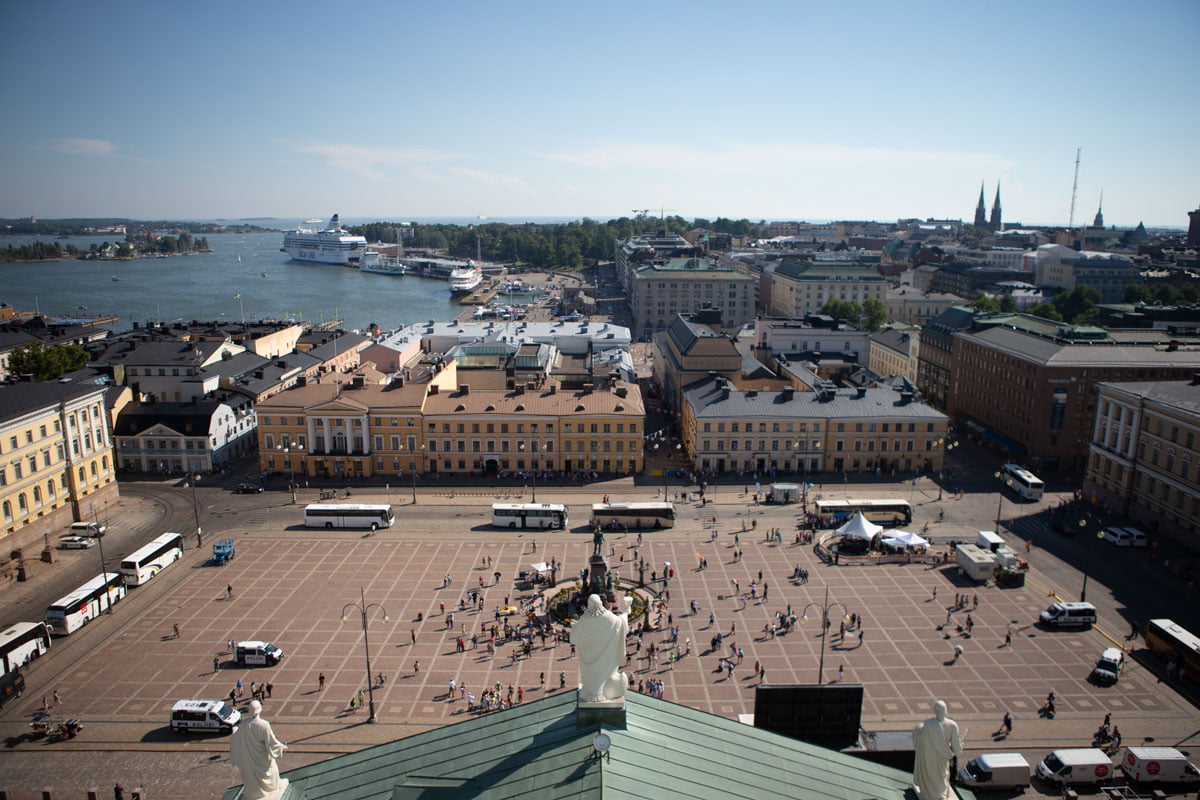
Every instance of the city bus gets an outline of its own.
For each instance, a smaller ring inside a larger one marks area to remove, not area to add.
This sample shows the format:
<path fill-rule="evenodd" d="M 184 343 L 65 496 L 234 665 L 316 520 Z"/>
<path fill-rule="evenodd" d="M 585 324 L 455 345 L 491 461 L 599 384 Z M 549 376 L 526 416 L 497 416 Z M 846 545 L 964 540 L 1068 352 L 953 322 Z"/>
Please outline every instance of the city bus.
<path fill-rule="evenodd" d="M 569 525 L 566 506 L 562 504 L 520 503 L 519 504 L 495 503 L 492 507 L 492 526 L 507 528 L 544 528 L 564 529 Z"/>
<path fill-rule="evenodd" d="M 1151 619 L 1145 627 L 1144 637 L 1147 648 L 1165 662 L 1173 666 L 1173 671 L 1181 677 L 1185 677 L 1194 683 L 1200 684 L 1200 637 L 1183 628 L 1171 619 Z"/>
<path fill-rule="evenodd" d="M 183 556 L 183 534 L 170 532 L 164 534 L 133 553 L 121 562 L 119 570 L 127 586 L 137 586 L 146 583 L 160 571 Z"/>
<path fill-rule="evenodd" d="M 668 528 L 675 526 L 675 506 L 668 502 L 640 502 L 638 503 L 601 503 L 592 505 L 591 523 L 593 527 L 600 527 L 607 530 Z"/>
<path fill-rule="evenodd" d="M 867 520 L 878 525 L 891 526 L 909 525 L 912 520 L 912 509 L 909 502 L 899 499 L 848 499 L 844 500 L 818 500 L 815 504 L 815 514 L 823 520 L 831 521 L 835 527 L 847 521 L 857 513 L 861 512 Z"/>
<path fill-rule="evenodd" d="M 1044 493 L 1044 483 L 1034 474 L 1014 464 L 1004 464 L 1001 468 L 1001 480 L 1025 500 L 1033 501 L 1040 500 Z"/>
<path fill-rule="evenodd" d="M 54 635 L 63 635 L 72 633 L 125 597 L 127 591 L 120 574 L 115 572 L 107 572 L 99 575 L 48 607 L 46 614 L 46 623 Z"/>
<path fill-rule="evenodd" d="M 307 527 L 332 529 L 337 528 L 362 528 L 374 531 L 380 528 L 389 528 L 394 524 L 395 518 L 391 506 L 386 504 L 309 504 L 305 510 L 305 523 Z"/>
<path fill-rule="evenodd" d="M 47 652 L 51 644 L 50 630 L 44 622 L 22 622 L 11 625 L 0 633 L 0 675 L 6 675 L 15 672 L 23 667 L 30 661 Z"/>

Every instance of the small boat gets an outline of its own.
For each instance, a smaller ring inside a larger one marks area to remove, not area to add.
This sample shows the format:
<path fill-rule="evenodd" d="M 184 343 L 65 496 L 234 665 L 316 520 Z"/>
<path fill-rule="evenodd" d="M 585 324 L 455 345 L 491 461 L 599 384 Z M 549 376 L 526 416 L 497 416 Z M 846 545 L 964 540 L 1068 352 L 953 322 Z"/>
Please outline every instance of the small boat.
<path fill-rule="evenodd" d="M 261 276 L 264 277 L 264 278 L 268 276 L 268 273 L 266 271 L 262 271 L 264 272 L 261 272 Z"/>
<path fill-rule="evenodd" d="M 240 255 L 241 254 L 237 255 L 237 262 L 240 263 L 242 262 L 242 259 Z"/>
<path fill-rule="evenodd" d="M 81 310 L 87 310 L 87 306 L 85 305 L 78 305 L 77 308 Z"/>
<path fill-rule="evenodd" d="M 118 276 L 114 275 L 111 279 L 113 282 L 117 282 L 120 280 Z"/>

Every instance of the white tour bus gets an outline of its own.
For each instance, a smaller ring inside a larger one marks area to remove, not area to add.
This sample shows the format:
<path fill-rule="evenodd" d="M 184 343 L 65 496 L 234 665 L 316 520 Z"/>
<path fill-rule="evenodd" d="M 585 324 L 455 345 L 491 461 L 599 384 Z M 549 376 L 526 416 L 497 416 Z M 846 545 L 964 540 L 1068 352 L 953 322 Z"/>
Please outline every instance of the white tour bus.
<path fill-rule="evenodd" d="M 673 504 L 668 502 L 637 502 L 635 503 L 607 503 L 593 504 L 591 522 L 593 527 L 598 526 L 606 530 L 668 528 L 675 525 L 675 509 Z"/>
<path fill-rule="evenodd" d="M 46 614 L 46 622 L 54 636 L 68 634 L 78 629 L 120 600 L 125 597 L 127 591 L 120 574 L 115 572 L 107 572 L 99 575 L 48 607 Z"/>
<path fill-rule="evenodd" d="M 1001 470 L 1001 479 L 1024 499 L 1034 501 L 1039 500 L 1043 497 L 1044 489 L 1044 482 L 1032 473 L 1014 464 L 1004 464 Z"/>
<path fill-rule="evenodd" d="M 0 675 L 6 675 L 16 671 L 32 660 L 47 652 L 51 644 L 50 631 L 44 622 L 22 622 L 11 625 L 0 633 Z"/>
<path fill-rule="evenodd" d="M 497 527 L 508 528 L 549 528 L 564 529 L 569 525 L 566 506 L 561 504 L 523 503 L 518 504 L 496 503 L 492 505 L 492 524 Z"/>
<path fill-rule="evenodd" d="M 320 528 L 360 528 L 374 530 L 391 527 L 395 520 L 391 506 L 386 504 L 311 504 L 305 508 L 305 523 L 307 527 Z"/>
<path fill-rule="evenodd" d="M 133 553 L 121 562 L 120 571 L 124 578 L 127 586 L 137 586 L 146 583 L 160 571 L 182 557 L 183 539 L 181 533 L 165 533 Z"/>

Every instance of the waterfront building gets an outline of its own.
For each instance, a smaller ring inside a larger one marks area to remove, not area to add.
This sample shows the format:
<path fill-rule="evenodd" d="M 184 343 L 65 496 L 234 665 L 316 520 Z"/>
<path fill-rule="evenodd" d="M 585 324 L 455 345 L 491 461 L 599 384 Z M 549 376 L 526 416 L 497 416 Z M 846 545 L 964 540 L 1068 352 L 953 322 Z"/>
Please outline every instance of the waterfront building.
<path fill-rule="evenodd" d="M 1200 375 L 1188 381 L 1097 383 L 1097 401 L 1083 490 L 1086 496 L 1143 525 L 1149 533 L 1165 535 L 1194 550 L 1200 542 Z"/>
<path fill-rule="evenodd" d="M 73 521 L 105 519 L 107 504 L 119 499 L 111 439 L 105 409 L 105 387 L 92 384 L 48 382 L 23 382 L 0 387 L 0 509 L 6 548 L 16 551 L 29 546 L 41 550 L 44 535 L 60 533 Z"/>

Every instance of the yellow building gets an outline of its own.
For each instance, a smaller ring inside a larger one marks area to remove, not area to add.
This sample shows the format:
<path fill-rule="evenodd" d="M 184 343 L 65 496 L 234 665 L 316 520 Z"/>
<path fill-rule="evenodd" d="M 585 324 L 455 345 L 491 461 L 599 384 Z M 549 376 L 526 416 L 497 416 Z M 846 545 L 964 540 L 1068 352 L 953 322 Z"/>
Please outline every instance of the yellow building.
<path fill-rule="evenodd" d="M 7 549 L 14 550 L 36 545 L 40 548 L 42 535 L 59 533 L 74 521 L 106 518 L 106 504 L 118 498 L 110 430 L 104 404 L 105 388 L 89 384 L 59 383 L 20 383 L 0 388 L 0 513 Z"/>

